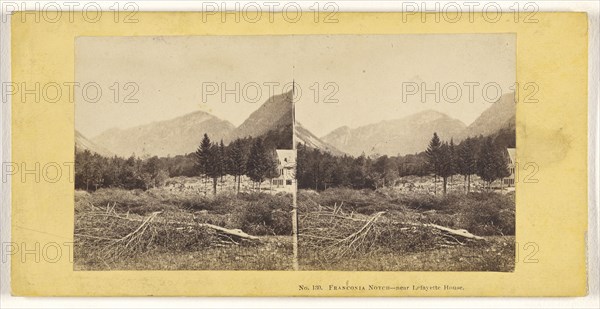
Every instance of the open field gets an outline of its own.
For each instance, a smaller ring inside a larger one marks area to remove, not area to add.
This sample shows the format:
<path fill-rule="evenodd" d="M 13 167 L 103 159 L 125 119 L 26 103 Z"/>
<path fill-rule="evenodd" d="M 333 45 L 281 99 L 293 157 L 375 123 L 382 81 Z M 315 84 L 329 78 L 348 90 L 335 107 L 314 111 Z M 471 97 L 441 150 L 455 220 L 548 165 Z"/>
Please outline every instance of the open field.
<path fill-rule="evenodd" d="M 312 191 L 299 191 L 300 264 L 303 270 L 362 270 L 385 271 L 497 271 L 508 272 L 514 269 L 515 252 L 514 245 L 514 198 L 513 194 L 483 193 L 436 195 L 413 193 L 409 194 L 386 188 L 379 191 L 343 189 L 332 189 L 319 193 Z"/>
<path fill-rule="evenodd" d="M 434 177 L 412 176 L 404 176 L 397 179 L 393 190 L 399 193 L 412 193 L 435 194 L 436 192 L 439 194 L 443 192 L 443 186 L 442 179 L 438 177 L 437 182 L 435 182 Z M 447 193 L 466 193 L 466 184 L 463 176 L 456 175 L 447 179 Z M 469 192 L 485 192 L 489 191 L 485 182 L 476 175 L 471 175 L 471 180 L 469 188 Z M 514 187 L 508 187 L 502 184 L 501 180 L 497 180 L 492 183 L 491 188 L 494 192 L 504 194 L 514 192 Z"/>
<path fill-rule="evenodd" d="M 406 191 L 399 188 L 384 188 L 374 191 L 336 188 L 318 192 L 301 189 L 298 196 L 299 218 L 299 262 L 301 270 L 453 271 L 513 271 L 515 258 L 514 239 L 514 193 L 478 192 L 467 194 L 452 191 L 446 195 Z M 291 270 L 292 263 L 291 216 L 291 195 L 280 194 L 220 192 L 217 196 L 199 194 L 183 187 L 178 190 L 168 186 L 148 190 L 100 189 L 94 192 L 76 191 L 75 202 L 75 270 Z M 198 178 L 179 179 L 170 183 L 198 183 Z"/>
<path fill-rule="evenodd" d="M 202 195 L 203 196 L 212 196 L 213 194 L 212 179 L 204 179 L 201 177 L 191 177 L 180 176 L 176 177 L 173 177 L 167 180 L 163 188 L 165 191 L 172 192 Z M 231 194 L 237 192 L 237 184 L 234 176 L 229 175 L 225 175 L 217 182 L 217 192 Z M 250 180 L 247 176 L 242 175 L 240 182 L 240 192 L 245 193 L 251 193 L 259 191 L 258 185 Z M 269 180 L 265 180 L 260 187 L 260 192 L 269 193 L 277 193 L 278 188 L 272 186 Z"/>
<path fill-rule="evenodd" d="M 214 197 L 182 192 L 175 192 L 161 188 L 146 190 L 101 189 L 92 193 L 77 190 L 75 198 L 75 270 L 135 270 L 139 269 L 154 270 L 206 270 L 210 269 L 229 270 L 280 270 L 291 269 L 292 261 L 291 230 L 291 195 L 274 195 L 259 193 L 221 194 Z"/>

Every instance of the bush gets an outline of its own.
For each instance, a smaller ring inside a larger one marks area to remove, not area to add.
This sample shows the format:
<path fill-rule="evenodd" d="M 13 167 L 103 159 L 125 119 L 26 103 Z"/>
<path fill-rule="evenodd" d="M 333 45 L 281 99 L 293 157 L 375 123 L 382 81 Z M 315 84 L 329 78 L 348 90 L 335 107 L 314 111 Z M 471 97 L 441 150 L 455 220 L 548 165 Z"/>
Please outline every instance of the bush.
<path fill-rule="evenodd" d="M 272 220 L 272 227 L 274 235 L 292 235 L 292 220 L 290 211 L 279 210 L 275 210 L 271 212 Z"/>
<path fill-rule="evenodd" d="M 515 210 L 514 197 L 495 193 L 471 193 L 465 198 L 459 201 L 457 205 L 459 216 L 458 220 L 461 226 L 472 233 L 485 236 L 488 235 L 515 235 Z"/>
<path fill-rule="evenodd" d="M 75 190 L 74 197 L 75 212 L 82 211 L 90 207 L 91 194 L 86 191 L 80 190 Z"/>
<path fill-rule="evenodd" d="M 257 235 L 291 235 L 291 212 L 292 201 L 289 195 L 285 195 L 279 194 L 274 196 L 263 194 L 251 194 L 241 197 L 247 201 L 238 206 L 234 213 L 236 224 L 241 229 L 250 234 Z"/>
<path fill-rule="evenodd" d="M 339 206 L 343 203 L 342 209 L 346 211 L 350 211 L 368 215 L 372 214 L 379 211 L 402 210 L 403 206 L 392 200 L 384 193 L 367 189 L 360 190 L 345 188 L 332 188 L 326 190 L 315 196 L 309 193 L 305 195 L 303 191 L 298 200 L 311 199 L 321 205 L 332 207 L 335 205 Z"/>
<path fill-rule="evenodd" d="M 108 207 L 114 207 L 115 210 L 119 212 L 128 212 L 143 215 L 151 212 L 163 210 L 165 209 L 164 205 L 158 200 L 147 195 L 144 191 L 138 190 L 129 190 L 113 188 L 100 188 L 91 195 L 90 201 L 94 206 L 102 209 Z"/>
<path fill-rule="evenodd" d="M 394 202 L 405 205 L 420 212 L 429 211 L 434 211 L 425 216 L 427 222 L 442 225 L 448 227 L 460 229 L 465 229 L 474 234 L 483 236 L 496 235 L 514 235 L 515 231 L 515 211 L 514 196 L 490 192 L 489 193 L 450 194 L 437 196 L 425 194 L 405 194 L 398 197 Z"/>
<path fill-rule="evenodd" d="M 266 235 L 271 234 L 272 230 L 267 227 L 272 224 L 271 215 L 271 210 L 265 205 L 259 202 L 250 202 L 244 209 L 240 209 L 240 215 L 239 220 L 240 228 L 248 233 L 256 235 Z"/>
<path fill-rule="evenodd" d="M 460 200 L 464 198 L 464 195 L 454 194 L 440 195 L 436 195 L 413 193 L 408 194 L 404 194 L 395 199 L 395 203 L 403 204 L 413 209 L 420 211 L 436 210 L 445 211 L 452 211 L 455 204 Z"/>

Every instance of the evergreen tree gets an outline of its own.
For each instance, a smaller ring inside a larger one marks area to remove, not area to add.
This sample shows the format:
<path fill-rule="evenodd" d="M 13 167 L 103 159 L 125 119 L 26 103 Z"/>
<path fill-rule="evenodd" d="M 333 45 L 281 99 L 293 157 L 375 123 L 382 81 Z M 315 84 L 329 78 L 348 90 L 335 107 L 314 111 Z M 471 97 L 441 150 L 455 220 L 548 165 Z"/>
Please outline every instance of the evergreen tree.
<path fill-rule="evenodd" d="M 273 177 L 273 175 L 277 175 L 277 163 L 274 154 L 266 149 L 261 138 L 256 138 L 249 155 L 247 163 L 247 174 L 254 182 L 258 183 L 258 187 L 259 191 L 262 183 L 265 179 Z"/>
<path fill-rule="evenodd" d="M 426 157 L 427 155 L 429 169 L 434 173 L 434 192 L 437 193 L 437 177 L 440 173 L 440 156 L 441 142 L 436 132 L 434 132 L 433 136 L 426 151 Z"/>
<path fill-rule="evenodd" d="M 351 169 L 350 174 L 350 182 L 353 188 L 359 189 L 366 187 L 367 171 L 367 162 L 366 157 L 363 152 L 360 156 L 353 160 Z"/>
<path fill-rule="evenodd" d="M 207 154 L 207 165 L 205 169 L 205 173 L 207 177 L 211 178 L 213 183 L 213 195 L 217 195 L 217 185 L 218 181 L 222 174 L 221 173 L 222 159 L 220 153 L 220 149 L 219 145 L 215 143 L 210 148 Z"/>
<path fill-rule="evenodd" d="M 386 187 L 386 183 L 388 185 L 393 184 L 397 175 L 398 170 L 395 164 L 395 160 L 391 159 L 387 155 L 383 155 L 376 159 L 373 165 L 373 170 L 376 175 L 378 180 L 380 180 L 383 187 Z"/>
<path fill-rule="evenodd" d="M 453 175 L 454 175 L 454 165 L 452 155 L 452 151 L 450 146 L 447 142 L 443 142 L 439 149 L 438 155 L 438 160 L 439 164 L 438 171 L 439 176 L 443 179 L 443 193 L 446 194 L 447 192 L 447 179 Z"/>
<path fill-rule="evenodd" d="M 310 186 L 308 183 L 308 175 L 306 167 L 309 161 L 308 158 L 308 150 L 305 144 L 299 142 L 296 147 L 297 151 L 296 177 L 298 184 L 298 188 L 309 188 Z"/>
<path fill-rule="evenodd" d="M 223 158 L 221 154 L 221 150 L 219 144 L 213 144 L 207 134 L 204 134 L 203 140 L 195 153 L 196 159 L 196 167 L 199 174 L 206 178 L 211 178 L 213 181 L 213 194 L 217 195 L 217 183 L 223 172 Z"/>
<path fill-rule="evenodd" d="M 228 161 L 227 156 L 226 149 L 222 139 L 221 138 L 219 145 L 219 161 L 218 159 L 219 165 L 218 167 L 219 169 L 221 183 L 223 180 L 223 176 L 226 174 L 227 170 L 227 165 Z"/>
<path fill-rule="evenodd" d="M 457 164 L 458 164 L 457 160 L 457 155 L 456 146 L 454 142 L 452 137 L 449 144 L 450 161 L 452 172 L 452 173 L 450 177 L 452 183 L 453 176 L 456 174 L 458 169 Z"/>
<path fill-rule="evenodd" d="M 200 145 L 195 153 L 197 163 L 196 164 L 196 168 L 199 175 L 203 176 L 204 180 L 207 175 L 210 169 L 211 169 L 210 162 L 212 143 L 210 139 L 206 133 L 205 133 L 202 140 Z"/>
<path fill-rule="evenodd" d="M 491 183 L 496 180 L 510 175 L 507 164 L 507 161 L 502 148 L 497 147 L 494 143 L 492 137 L 486 138 L 481 146 L 478 157 L 477 166 L 477 175 L 488 184 L 488 188 L 491 188 Z"/>
<path fill-rule="evenodd" d="M 457 153 L 457 171 L 460 175 L 464 176 L 465 186 L 465 192 L 468 193 L 470 192 L 471 175 L 475 174 L 477 170 L 477 164 L 476 155 L 478 151 L 477 146 L 476 140 L 471 138 L 467 138 L 458 146 Z"/>
<path fill-rule="evenodd" d="M 246 173 L 247 155 L 246 149 L 244 144 L 242 140 L 238 139 L 230 144 L 228 148 L 227 157 L 227 167 L 228 173 L 234 176 L 234 181 L 236 182 L 237 190 L 238 194 L 240 190 L 241 180 L 241 176 Z"/>

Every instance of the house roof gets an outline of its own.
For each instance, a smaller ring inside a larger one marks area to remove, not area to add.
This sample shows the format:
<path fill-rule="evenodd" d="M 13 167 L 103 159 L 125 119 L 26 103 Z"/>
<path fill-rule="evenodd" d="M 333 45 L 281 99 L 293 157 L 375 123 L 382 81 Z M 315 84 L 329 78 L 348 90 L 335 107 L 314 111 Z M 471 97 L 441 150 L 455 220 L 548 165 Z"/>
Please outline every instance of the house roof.
<path fill-rule="evenodd" d="M 296 150 L 288 149 L 276 149 L 276 151 L 279 162 L 281 162 L 282 166 L 287 168 L 291 168 L 295 166 L 296 156 Z"/>
<path fill-rule="evenodd" d="M 514 148 L 507 148 L 507 152 L 508 152 L 511 163 L 512 164 L 513 164 L 517 161 L 515 161 L 516 155 L 516 149 Z"/>

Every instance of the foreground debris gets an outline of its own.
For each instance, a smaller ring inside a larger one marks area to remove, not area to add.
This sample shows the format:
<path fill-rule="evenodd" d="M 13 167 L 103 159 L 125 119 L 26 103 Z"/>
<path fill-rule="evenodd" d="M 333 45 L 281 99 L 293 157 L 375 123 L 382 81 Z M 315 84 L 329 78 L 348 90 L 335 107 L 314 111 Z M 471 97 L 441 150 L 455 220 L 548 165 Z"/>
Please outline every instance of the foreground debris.
<path fill-rule="evenodd" d="M 186 249 L 198 249 L 202 247 L 233 245 L 238 245 L 244 242 L 254 242 L 261 241 L 259 237 L 248 234 L 239 229 L 230 229 L 212 224 L 200 222 L 195 222 L 190 214 L 172 213 L 161 211 L 153 212 L 145 216 L 138 215 L 122 214 L 117 213 L 114 206 L 107 205 L 104 210 L 91 205 L 91 210 L 76 212 L 76 224 L 75 237 L 80 245 L 94 248 L 104 259 L 113 259 L 121 256 L 144 252 L 156 249 L 179 250 Z"/>
<path fill-rule="evenodd" d="M 466 242 L 485 241 L 483 237 L 475 235 L 463 229 L 454 229 L 435 224 L 415 221 L 404 221 L 385 211 L 377 212 L 368 216 L 367 215 L 343 212 L 343 203 L 331 207 L 318 205 L 318 209 L 304 213 L 300 217 L 300 234 L 303 246 L 326 256 L 332 256 L 341 257 L 358 253 L 363 254 L 369 254 L 384 248 L 391 248 L 413 250 L 417 247 L 440 247 L 465 245 Z"/>

